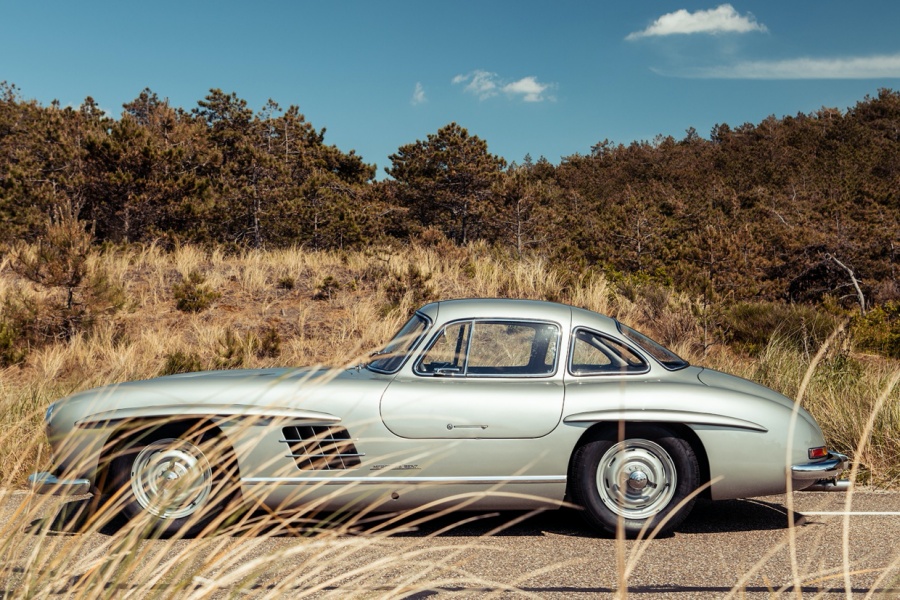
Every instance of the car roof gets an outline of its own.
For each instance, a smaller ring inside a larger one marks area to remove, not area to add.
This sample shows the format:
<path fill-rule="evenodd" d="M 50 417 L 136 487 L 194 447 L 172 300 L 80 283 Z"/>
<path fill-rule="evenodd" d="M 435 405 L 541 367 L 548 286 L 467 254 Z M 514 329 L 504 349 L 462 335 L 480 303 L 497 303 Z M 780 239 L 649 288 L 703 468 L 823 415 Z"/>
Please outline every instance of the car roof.
<path fill-rule="evenodd" d="M 557 322 L 567 329 L 570 325 L 592 327 L 610 332 L 616 330 L 615 321 L 609 317 L 590 311 L 555 302 L 532 300 L 493 298 L 471 298 L 440 301 L 425 305 L 418 311 L 436 322 L 444 323 L 464 319 L 510 319 L 549 320 Z"/>

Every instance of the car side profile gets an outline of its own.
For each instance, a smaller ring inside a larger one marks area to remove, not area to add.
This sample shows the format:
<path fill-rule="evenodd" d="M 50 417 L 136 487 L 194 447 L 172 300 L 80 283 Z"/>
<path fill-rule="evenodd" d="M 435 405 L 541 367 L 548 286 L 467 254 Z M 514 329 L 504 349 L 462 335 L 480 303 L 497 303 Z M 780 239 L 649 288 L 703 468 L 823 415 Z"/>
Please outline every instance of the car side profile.
<path fill-rule="evenodd" d="M 697 495 L 719 500 L 784 493 L 839 476 L 848 458 L 828 450 L 820 428 L 808 412 L 778 392 L 734 376 L 689 364 L 667 349 L 614 319 L 583 309 L 550 302 L 497 299 L 435 301 L 418 309 L 394 337 L 365 364 L 343 369 L 261 369 L 190 373 L 106 386 L 72 395 L 49 406 L 45 420 L 54 458 L 53 471 L 31 476 L 36 492 L 87 492 L 120 498 L 126 516 L 149 519 L 161 534 L 200 533 L 224 510 L 262 505 L 272 510 L 442 510 L 449 507 L 468 510 L 528 509 L 574 503 L 594 529 L 631 535 L 675 530 L 690 511 Z"/>

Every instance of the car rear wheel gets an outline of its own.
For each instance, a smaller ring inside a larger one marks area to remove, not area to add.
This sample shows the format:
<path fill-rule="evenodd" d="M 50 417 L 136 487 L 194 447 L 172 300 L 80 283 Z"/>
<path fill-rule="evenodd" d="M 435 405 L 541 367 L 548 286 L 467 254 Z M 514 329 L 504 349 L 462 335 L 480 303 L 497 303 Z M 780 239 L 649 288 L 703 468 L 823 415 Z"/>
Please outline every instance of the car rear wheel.
<path fill-rule="evenodd" d="M 232 473 L 234 462 L 230 452 L 223 448 L 219 437 L 209 432 L 195 434 L 171 428 L 162 428 L 133 436 L 122 445 L 111 465 L 113 480 L 112 492 L 120 494 L 122 511 L 128 519 L 147 529 L 149 535 L 166 537 L 174 535 L 193 536 L 207 528 L 238 496 L 238 488 Z"/>
<path fill-rule="evenodd" d="M 659 533 L 669 532 L 684 520 L 693 506 L 693 498 L 678 507 L 698 486 L 699 468 L 696 456 L 690 444 L 668 429 L 660 426 L 627 426 L 623 439 L 619 442 L 616 429 L 612 429 L 602 432 L 577 449 L 573 458 L 572 497 L 583 509 L 583 515 L 591 525 L 601 530 L 615 534 L 620 523 L 626 537 L 637 537 L 643 529 L 648 536 L 656 527 L 661 525 Z"/>

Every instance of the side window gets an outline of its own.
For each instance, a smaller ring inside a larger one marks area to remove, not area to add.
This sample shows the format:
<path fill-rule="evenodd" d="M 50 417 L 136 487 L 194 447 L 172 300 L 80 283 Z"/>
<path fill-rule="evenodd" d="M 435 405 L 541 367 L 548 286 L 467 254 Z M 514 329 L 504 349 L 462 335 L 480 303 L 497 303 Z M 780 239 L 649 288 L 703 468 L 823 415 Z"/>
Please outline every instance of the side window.
<path fill-rule="evenodd" d="M 638 355 L 622 343 L 588 330 L 577 329 L 573 337 L 571 358 L 569 369 L 573 375 L 589 375 L 610 374 L 643 373 L 649 369 L 649 365 Z"/>
<path fill-rule="evenodd" d="M 438 334 L 425 354 L 416 366 L 416 372 L 423 374 L 444 375 L 463 375 L 465 368 L 465 359 L 468 348 L 471 326 L 471 321 L 448 325 Z"/>
<path fill-rule="evenodd" d="M 421 375 L 483 377 L 520 377 L 552 375 L 556 370 L 560 332 L 556 325 L 545 323 L 490 321 L 468 321 L 448 325 L 434 338 L 429 347 L 415 367 L 415 372 Z"/>

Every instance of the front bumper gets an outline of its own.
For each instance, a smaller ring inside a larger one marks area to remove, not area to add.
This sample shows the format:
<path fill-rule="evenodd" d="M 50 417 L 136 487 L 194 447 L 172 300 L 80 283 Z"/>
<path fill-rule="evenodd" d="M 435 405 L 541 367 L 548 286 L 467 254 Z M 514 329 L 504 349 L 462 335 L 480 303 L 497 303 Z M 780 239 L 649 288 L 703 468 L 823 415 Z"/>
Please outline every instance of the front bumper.
<path fill-rule="evenodd" d="M 846 468 L 849 462 L 848 456 L 833 452 L 829 452 L 828 457 L 824 460 L 818 462 L 793 465 L 791 468 L 791 476 L 794 481 L 814 481 L 825 479 L 833 479 L 840 475 Z"/>
<path fill-rule="evenodd" d="M 51 473 L 47 472 L 38 472 L 30 475 L 28 478 L 29 483 L 33 492 L 40 494 L 63 495 L 81 495 L 89 493 L 91 486 L 90 480 L 81 478 L 77 479 L 59 479 Z"/>

